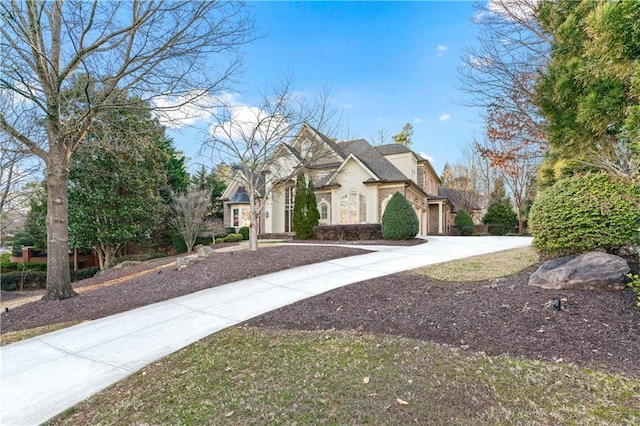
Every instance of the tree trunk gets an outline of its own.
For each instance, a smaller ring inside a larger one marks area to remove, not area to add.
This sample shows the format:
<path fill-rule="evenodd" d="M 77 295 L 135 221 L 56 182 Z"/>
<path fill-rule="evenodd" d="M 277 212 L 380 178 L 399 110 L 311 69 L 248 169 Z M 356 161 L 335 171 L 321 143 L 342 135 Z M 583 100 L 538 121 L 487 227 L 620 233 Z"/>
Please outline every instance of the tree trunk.
<path fill-rule="evenodd" d="M 76 295 L 71 285 L 69 254 L 68 219 L 68 182 L 67 155 L 63 147 L 52 145 L 50 149 L 49 158 L 47 164 L 47 177 L 48 207 L 46 220 L 47 228 L 47 270 L 46 289 L 43 300 L 60 300 L 72 297 Z"/>
<path fill-rule="evenodd" d="M 94 246 L 98 259 L 99 265 L 99 267 L 101 271 L 105 270 L 104 254 L 104 250 L 103 250 L 101 245 L 99 244 Z"/>
<path fill-rule="evenodd" d="M 518 215 L 519 223 L 519 229 L 518 234 L 521 235 L 525 235 L 525 220 L 522 214 L 520 214 Z"/>
<path fill-rule="evenodd" d="M 258 212 L 255 203 L 257 202 L 254 195 L 252 190 L 250 193 L 250 214 L 249 237 L 249 251 L 257 251 L 258 249 Z"/>
<path fill-rule="evenodd" d="M 115 247 L 107 242 L 105 249 L 104 250 L 104 268 L 107 269 L 112 268 L 114 259 L 115 255 L 116 250 L 117 252 L 117 247 Z"/>

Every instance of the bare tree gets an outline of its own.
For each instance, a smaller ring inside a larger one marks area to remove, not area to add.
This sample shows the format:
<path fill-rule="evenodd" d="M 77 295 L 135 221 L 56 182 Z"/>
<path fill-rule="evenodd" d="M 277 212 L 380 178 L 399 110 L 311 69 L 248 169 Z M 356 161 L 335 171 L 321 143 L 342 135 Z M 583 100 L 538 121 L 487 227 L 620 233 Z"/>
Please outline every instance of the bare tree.
<path fill-rule="evenodd" d="M 390 137 L 390 131 L 386 129 L 380 129 L 376 134 L 375 136 L 371 137 L 371 139 L 374 145 L 385 145 Z"/>
<path fill-rule="evenodd" d="M 483 117 L 488 120 L 491 108 L 499 102 L 504 110 L 517 115 L 522 122 L 536 133 L 542 133 L 542 125 L 541 114 L 534 101 L 535 95 L 535 87 L 540 71 L 550 62 L 550 36 L 541 29 L 537 15 L 541 0 L 491 0 L 485 5 L 478 5 L 474 21 L 479 30 L 477 45 L 467 48 L 460 71 L 461 88 L 468 96 L 464 102 L 468 105 L 482 108 L 487 114 Z"/>
<path fill-rule="evenodd" d="M 462 158 L 464 162 L 471 165 L 475 170 L 477 178 L 476 189 L 479 194 L 489 196 L 493 191 L 493 185 L 495 181 L 495 171 L 491 164 L 491 160 L 483 156 L 478 148 L 479 143 L 475 138 L 462 150 Z"/>
<path fill-rule="evenodd" d="M 188 253 L 192 251 L 199 231 L 210 205 L 210 191 L 206 190 L 198 190 L 192 188 L 185 194 L 172 194 L 173 201 L 170 207 L 170 217 L 169 222 L 174 229 L 183 236 Z"/>
<path fill-rule="evenodd" d="M 550 39 L 540 26 L 536 15 L 540 4 L 540 0 L 491 0 L 485 4 L 478 5 L 473 21 L 478 28 L 478 44 L 468 48 L 464 51 L 463 66 L 460 70 L 461 80 L 461 89 L 470 96 L 466 101 L 471 105 L 486 108 L 506 93 L 516 88 L 531 99 L 533 98 L 533 86 L 528 79 L 536 79 L 538 69 L 550 61 Z"/>
<path fill-rule="evenodd" d="M 0 91 L 11 94 L 16 100 L 17 110 L 0 112 L 0 129 L 45 162 L 48 191 L 47 238 L 48 259 L 46 299 L 63 299 L 76 295 L 71 286 L 68 256 L 68 198 L 67 189 L 69 160 L 97 117 L 105 110 L 125 106 L 131 109 L 149 102 L 168 113 L 178 112 L 186 105 L 204 101 L 223 89 L 241 65 L 237 49 L 249 40 L 252 24 L 243 4 L 234 2 L 192 1 L 131 1 L 73 0 L 63 1 L 7 0 L 0 3 L 0 47 L 4 54 L 0 69 Z M 87 75 L 100 89 L 97 95 L 84 91 L 74 91 L 74 96 L 63 96 L 79 75 Z M 127 105 L 122 105 L 116 95 L 121 90 L 131 95 Z M 41 128 L 41 138 L 30 137 L 29 128 Z M 34 118 L 28 123 L 22 119 L 25 115 Z"/>
<path fill-rule="evenodd" d="M 0 246 L 8 234 L 18 230 L 23 224 L 21 220 L 26 216 L 26 210 L 28 206 L 31 189 L 27 184 L 36 180 L 41 167 L 39 159 L 19 149 L 8 135 L 0 135 Z"/>
<path fill-rule="evenodd" d="M 249 242 L 250 250 L 255 251 L 259 248 L 257 244 L 259 216 L 266 205 L 258 201 L 268 197 L 278 183 L 292 179 L 312 157 L 315 161 L 324 153 L 316 151 L 316 146 L 308 146 L 292 157 L 289 166 L 285 169 L 279 167 L 277 159 L 289 149 L 286 145 L 303 124 L 318 125 L 331 129 L 337 129 L 334 121 L 327 118 L 335 115 L 329 109 L 330 97 L 326 93 L 310 101 L 292 91 L 290 79 L 286 78 L 279 86 L 272 88 L 260 95 L 259 106 L 248 106 L 230 102 L 222 107 L 216 117 L 217 122 L 211 127 L 211 139 L 204 144 L 219 157 L 218 161 L 239 165 L 238 176 L 249 198 L 250 211 Z"/>
<path fill-rule="evenodd" d="M 503 180 L 511 195 L 518 215 L 520 233 L 524 233 L 525 207 L 537 171 L 547 147 L 545 136 L 540 130 L 539 124 L 523 117 L 518 113 L 509 108 L 506 104 L 516 104 L 529 101 L 519 90 L 515 89 L 511 92 L 508 100 L 499 101 L 490 107 L 487 126 L 487 137 L 484 144 L 477 144 L 476 148 Z"/>

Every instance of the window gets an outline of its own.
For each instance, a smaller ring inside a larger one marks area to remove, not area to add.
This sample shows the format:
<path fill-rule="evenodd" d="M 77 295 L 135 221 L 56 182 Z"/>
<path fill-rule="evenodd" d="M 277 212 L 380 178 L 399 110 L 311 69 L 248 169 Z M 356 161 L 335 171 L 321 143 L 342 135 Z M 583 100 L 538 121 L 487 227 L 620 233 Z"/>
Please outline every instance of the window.
<path fill-rule="evenodd" d="M 295 198 L 295 185 L 290 185 L 285 188 L 285 207 L 284 205 L 285 213 L 285 217 L 284 232 L 293 232 L 292 223 L 293 210 Z"/>
<path fill-rule="evenodd" d="M 354 223 L 367 223 L 367 203 L 366 196 L 362 194 L 359 194 L 352 192 L 345 195 L 341 198 L 340 205 L 341 217 L 340 222 L 345 224 Z"/>
<path fill-rule="evenodd" d="M 232 226 L 234 227 L 238 227 L 240 226 L 239 221 L 240 214 L 239 213 L 239 208 L 234 208 L 233 211 L 233 219 Z"/>
<path fill-rule="evenodd" d="M 320 205 L 320 220 L 326 221 L 329 219 L 328 212 L 328 205 L 323 203 L 323 204 Z"/>

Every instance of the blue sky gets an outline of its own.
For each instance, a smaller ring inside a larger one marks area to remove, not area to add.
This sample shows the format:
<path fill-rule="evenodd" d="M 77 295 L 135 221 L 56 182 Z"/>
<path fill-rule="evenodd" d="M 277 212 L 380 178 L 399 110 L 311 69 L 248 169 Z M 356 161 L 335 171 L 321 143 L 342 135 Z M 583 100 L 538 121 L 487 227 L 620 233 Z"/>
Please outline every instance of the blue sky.
<path fill-rule="evenodd" d="M 311 94 L 318 93 L 324 84 L 330 87 L 335 104 L 348 123 L 349 135 L 373 141 L 382 129 L 390 136 L 399 132 L 404 123 L 410 122 L 414 125 L 413 149 L 430 157 L 435 168 L 439 173 L 446 162 L 457 162 L 461 149 L 475 137 L 482 138 L 483 127 L 476 110 L 461 105 L 465 95 L 459 88 L 458 70 L 462 65 L 463 48 L 476 44 L 476 30 L 471 19 L 477 12 L 470 1 L 417 2 L 317 2 L 249 2 L 261 37 L 246 47 L 245 71 L 241 78 L 242 84 L 235 88 L 237 100 L 248 105 L 261 89 L 287 74 L 292 78 L 294 90 Z M 201 134 L 192 129 L 178 133 L 169 131 L 177 146 L 195 163 L 207 161 L 196 156 Z M 207 123 L 203 119 L 196 127 L 207 129 Z"/>

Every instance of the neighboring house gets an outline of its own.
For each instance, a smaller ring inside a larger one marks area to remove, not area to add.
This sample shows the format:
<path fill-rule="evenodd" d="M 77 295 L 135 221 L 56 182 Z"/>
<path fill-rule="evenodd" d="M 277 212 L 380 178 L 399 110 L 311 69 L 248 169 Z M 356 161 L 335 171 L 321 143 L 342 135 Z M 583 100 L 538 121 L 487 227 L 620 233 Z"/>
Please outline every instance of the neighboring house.
<path fill-rule="evenodd" d="M 402 193 L 412 205 L 420 222 L 419 234 L 446 235 L 451 224 L 452 203 L 446 198 L 438 196 L 440 179 L 428 160 L 417 155 L 407 146 L 396 144 L 373 146 L 363 139 L 343 142 L 336 142 L 305 124 L 289 144 L 281 144 L 273 161 L 263 172 L 264 184 L 258 201 L 262 209 L 258 226 L 258 234 L 293 233 L 292 222 L 296 175 L 302 173 L 314 183 L 321 224 L 346 224 L 379 223 L 389 200 L 396 191 Z M 224 202 L 224 220 L 225 226 L 238 228 L 249 224 L 249 198 L 243 185 L 243 172 L 238 170 L 220 199 Z"/>
<path fill-rule="evenodd" d="M 482 224 L 482 219 L 486 213 L 490 199 L 490 196 L 484 195 L 480 195 L 476 193 L 470 193 L 467 191 L 459 189 L 443 187 L 439 187 L 438 192 L 439 197 L 449 200 L 452 207 L 452 224 L 455 219 L 455 214 L 461 210 L 467 211 L 471 216 L 475 224 L 478 225 Z"/>

